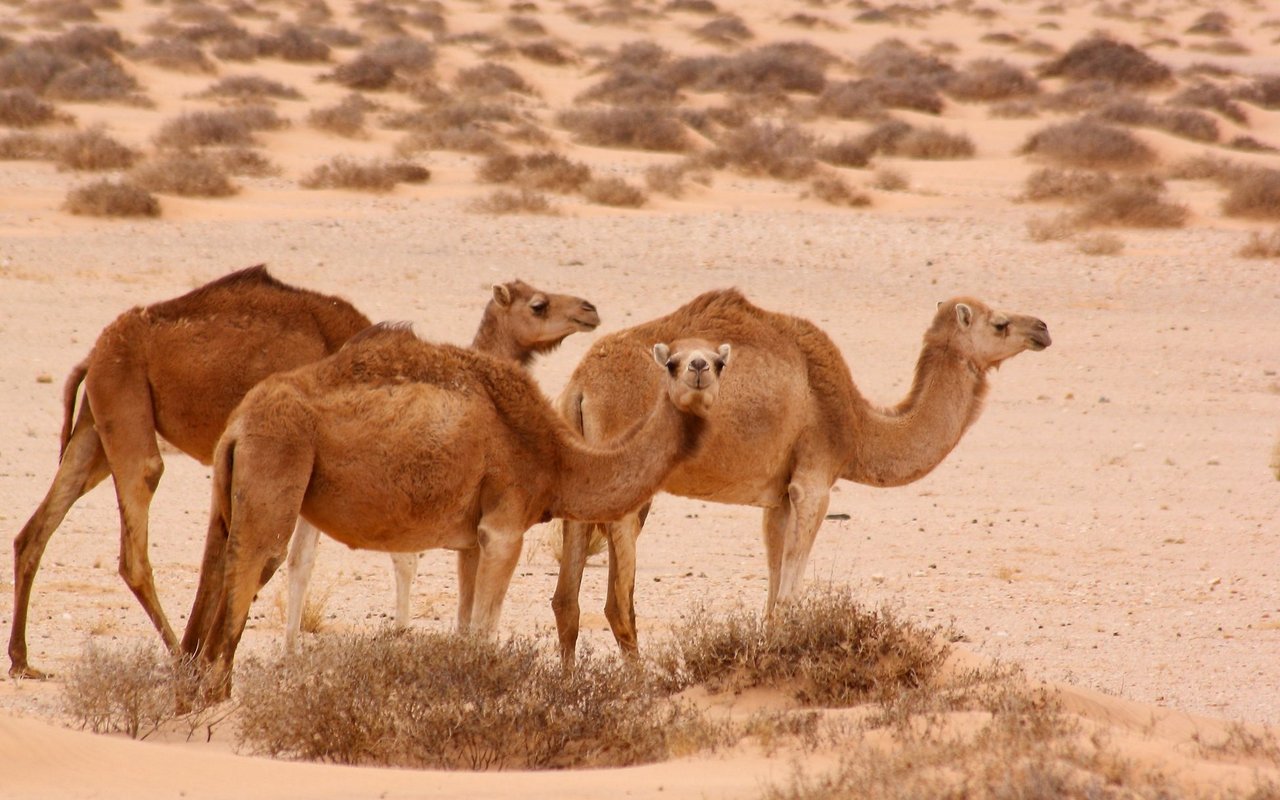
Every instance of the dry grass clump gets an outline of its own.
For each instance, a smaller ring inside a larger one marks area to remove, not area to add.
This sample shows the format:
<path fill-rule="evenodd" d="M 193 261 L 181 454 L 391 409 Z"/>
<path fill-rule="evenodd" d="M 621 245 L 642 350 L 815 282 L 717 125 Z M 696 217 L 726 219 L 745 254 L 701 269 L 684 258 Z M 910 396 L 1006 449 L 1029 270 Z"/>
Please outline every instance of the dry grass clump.
<path fill-rule="evenodd" d="M 507 66 L 490 62 L 486 62 L 476 66 L 461 70 L 455 78 L 454 85 L 458 90 L 481 95 L 499 95 L 508 92 L 524 95 L 533 95 L 537 92 L 519 73 Z"/>
<path fill-rule="evenodd" d="M 500 189 L 474 201 L 470 206 L 472 211 L 498 215 L 528 213 L 552 215 L 558 213 L 556 208 L 545 194 L 525 188 L 514 191 Z"/>
<path fill-rule="evenodd" d="M 842 167 L 859 168 L 865 167 L 870 161 L 874 153 L 860 137 L 846 137 L 837 141 L 820 145 L 815 152 L 816 157 L 829 164 Z"/>
<path fill-rule="evenodd" d="M 1011 100 L 993 104 L 988 108 L 988 113 L 991 118 L 1002 119 L 1027 119 L 1037 117 L 1040 109 L 1035 101 L 1021 100 Z"/>
<path fill-rule="evenodd" d="M 186 113 L 163 124 L 153 138 L 156 144 L 162 147 L 185 149 L 209 146 L 245 146 L 254 144 L 253 132 L 261 130 L 273 130 L 287 126 L 287 121 L 269 108 L 260 106 L 247 107 L 210 112 L 200 111 Z"/>
<path fill-rule="evenodd" d="M 1236 98 L 1249 102 L 1269 110 L 1275 110 L 1280 109 L 1280 73 L 1255 77 L 1248 85 L 1239 88 L 1233 93 Z"/>
<path fill-rule="evenodd" d="M 1229 216 L 1263 219 L 1280 219 L 1280 170 L 1258 167 L 1243 167 L 1231 171 L 1220 178 L 1226 182 L 1228 189 L 1227 197 L 1222 202 L 1222 211 Z"/>
<path fill-rule="evenodd" d="M 39 39 L 13 47 L 6 52 L 0 49 L 0 88 L 27 89 L 48 99 L 93 102 L 110 100 L 141 102 L 137 82 L 112 60 L 114 52 L 126 45 L 115 31 L 113 36 L 100 33 L 101 29 L 78 28 L 55 39 Z"/>
<path fill-rule="evenodd" d="M 1192 140 L 1204 142 L 1216 142 L 1219 136 L 1219 129 L 1216 121 L 1209 115 L 1196 110 L 1159 107 L 1152 106 L 1144 100 L 1133 98 L 1125 98 L 1107 104 L 1093 112 L 1092 116 L 1101 121 L 1133 126 L 1153 127 Z"/>
<path fill-rule="evenodd" d="M 16 128 L 32 128 L 57 122 L 68 123 L 75 119 L 69 115 L 59 111 L 55 106 L 42 100 L 31 91 L 25 88 L 0 92 L 0 125 Z"/>
<path fill-rule="evenodd" d="M 1249 241 L 1237 252 L 1238 256 L 1245 258 L 1280 258 L 1280 229 L 1265 235 L 1257 232 L 1251 233 Z M 1280 445 L 1277 445 L 1273 466 L 1277 473 L 1277 479 L 1280 480 Z"/>
<path fill-rule="evenodd" d="M 847 119 L 863 118 L 877 116 L 887 108 L 897 108 L 913 110 L 931 114 L 940 114 L 944 105 L 943 100 L 931 83 L 923 79 L 908 77 L 871 78 L 842 82 L 828 85 L 817 98 L 816 107 L 817 112 Z"/>
<path fill-rule="evenodd" d="M 145 739 L 178 716 L 175 703 L 179 686 L 194 685 L 195 674 L 191 669 L 167 656 L 152 644 L 136 644 L 127 648 L 112 651 L 90 641 L 71 669 L 62 688 L 62 704 L 64 711 L 83 728 L 99 734 L 122 733 L 134 739 Z"/>
<path fill-rule="evenodd" d="M 709 15 L 719 13 L 719 7 L 711 0 L 670 0 L 663 7 L 663 11 L 678 11 Z"/>
<path fill-rule="evenodd" d="M 1226 36 L 1230 34 L 1232 22 L 1229 16 L 1221 11 L 1210 11 L 1202 14 L 1186 29 L 1185 33 L 1212 36 Z"/>
<path fill-rule="evenodd" d="M 1045 77 L 1061 77 L 1071 81 L 1103 81 L 1119 86 L 1141 89 L 1157 88 L 1169 84 L 1173 77 L 1171 70 L 1136 47 L 1104 36 L 1094 36 L 1074 44 L 1065 54 L 1043 66 L 1040 71 Z"/>
<path fill-rule="evenodd" d="M 1186 88 L 1174 95 L 1170 100 L 1172 104 L 1189 107 L 1213 110 L 1225 117 L 1243 125 L 1248 125 L 1248 116 L 1242 107 L 1234 101 L 1226 90 L 1212 83 L 1202 82 Z"/>
<path fill-rule="evenodd" d="M 127 181 L 115 181 L 104 179 L 70 190 L 62 208 L 72 214 L 103 217 L 156 217 L 160 215 L 160 202 L 147 191 Z"/>
<path fill-rule="evenodd" d="M 701 26 L 693 31 L 693 35 L 700 40 L 713 44 L 724 46 L 735 46 L 750 40 L 754 38 L 754 34 L 740 17 L 731 14 L 719 17 Z"/>
<path fill-rule="evenodd" d="M 872 187 L 883 191 L 903 191 L 909 188 L 909 179 L 905 174 L 898 170 L 890 168 L 881 168 L 876 171 L 872 181 Z"/>
<path fill-rule="evenodd" d="M 576 59 L 559 45 L 549 40 L 520 44 L 516 49 L 521 56 L 535 62 L 550 66 L 564 66 L 575 63 Z"/>
<path fill-rule="evenodd" d="M 1156 161 L 1155 151 L 1129 132 L 1086 119 L 1050 125 L 1030 136 L 1020 149 L 1021 153 L 1039 156 L 1069 166 L 1093 169 L 1105 168 L 1124 169 L 1138 169 L 1148 167 Z"/>
<path fill-rule="evenodd" d="M 628 183 L 623 179 L 614 177 L 592 179 L 583 184 L 581 188 L 582 195 L 590 202 L 600 205 L 628 208 L 638 208 L 647 203 L 648 197 L 644 190 Z"/>
<path fill-rule="evenodd" d="M 950 64 L 933 55 L 922 53 L 898 39 L 887 39 L 876 44 L 857 59 L 856 66 L 864 75 L 885 78 L 913 78 L 927 81 L 936 86 L 940 86 L 954 76 L 956 70 Z"/>
<path fill-rule="evenodd" d="M 566 110 L 556 116 L 557 123 L 574 133 L 576 141 L 593 146 L 616 147 L 665 152 L 684 152 L 690 145 L 687 130 L 679 117 L 668 108 L 652 106 L 635 106 L 597 109 Z"/>
<path fill-rule="evenodd" d="M 241 746 L 268 755 L 351 764 L 422 768 L 517 769 L 620 766 L 662 760 L 693 746 L 715 743 L 716 730 L 689 707 L 663 699 L 641 673 L 624 664 L 587 657 L 569 674 L 541 655 L 537 643 L 517 637 L 498 644 L 477 638 L 409 631 L 335 637 L 319 642 L 299 656 L 265 662 L 251 657 L 240 669 L 238 679 L 242 705 L 238 735 Z"/>
<path fill-rule="evenodd" d="M 397 153 L 403 156 L 429 149 L 441 149 L 475 153 L 495 153 L 506 149 L 499 135 L 514 140 L 535 141 L 541 139 L 540 131 L 519 114 L 511 104 L 446 99 L 435 105 L 414 111 L 389 115 L 381 121 L 388 128 L 408 130 L 412 133 L 395 146 Z"/>
<path fill-rule="evenodd" d="M 543 24 L 536 19 L 532 17 L 521 15 L 514 15 L 507 18 L 504 23 L 505 27 L 512 32 L 520 35 L 533 36 L 546 36 L 547 30 Z"/>
<path fill-rule="evenodd" d="M 1023 193 L 1019 196 L 1020 200 L 1036 202 L 1061 200 L 1075 202 L 1105 191 L 1114 185 L 1114 180 L 1109 174 L 1102 172 L 1062 170 L 1054 168 L 1042 168 L 1030 174 L 1025 181 Z"/>
<path fill-rule="evenodd" d="M 597 70 L 607 73 L 605 77 L 575 98 L 576 102 L 598 101 L 616 105 L 663 105 L 672 104 L 679 100 L 679 86 L 674 76 L 668 74 L 668 67 L 672 62 L 670 52 L 651 41 L 637 41 L 621 45 L 617 51 L 599 65 Z"/>
<path fill-rule="evenodd" d="M 135 79 L 114 62 L 99 61 L 69 69 L 53 77 L 45 88 L 44 95 L 51 99 L 75 102 L 100 102 L 115 101 L 147 106 L 149 102 L 139 91 L 140 87 Z"/>
<path fill-rule="evenodd" d="M 1051 218 L 1035 217 L 1028 219 L 1026 225 L 1029 238 L 1035 242 L 1057 241 L 1070 238 L 1075 232 L 1075 228 L 1069 216 L 1064 213 Z"/>
<path fill-rule="evenodd" d="M 1231 138 L 1226 144 L 1227 147 L 1245 152 L 1264 153 L 1275 153 L 1280 152 L 1280 148 L 1261 141 L 1250 136 L 1242 135 Z"/>
<path fill-rule="evenodd" d="M 400 183 L 423 183 L 430 179 L 431 172 L 426 168 L 408 161 L 392 161 L 378 158 L 363 163 L 344 156 L 337 156 L 328 162 L 320 165 L 299 181 L 300 185 L 309 189 L 337 188 L 387 193 Z"/>
<path fill-rule="evenodd" d="M 202 151 L 204 157 L 211 159 L 230 175 L 259 177 L 274 176 L 280 173 L 280 168 L 258 151 L 243 147 L 232 147 L 228 148 L 207 148 Z"/>
<path fill-rule="evenodd" d="M 952 133 L 940 127 L 914 128 L 882 150 L 887 154 L 910 158 L 932 160 L 946 160 L 972 158 L 977 150 L 972 140 L 966 133 Z"/>
<path fill-rule="evenodd" d="M 684 159 L 674 164 L 653 165 L 645 170 L 646 185 L 650 190 L 676 198 L 682 197 L 686 189 L 686 179 L 703 186 L 710 186 L 712 182 L 711 173 L 701 170 L 696 163 L 689 159 Z"/>
<path fill-rule="evenodd" d="M 525 189 L 539 191 L 550 191 L 567 194 L 578 191 L 593 178 L 588 165 L 573 161 L 556 152 L 538 152 L 521 156 L 510 153 L 500 153 L 489 156 L 480 166 L 477 176 L 482 181 L 492 183 L 514 183 Z"/>
<path fill-rule="evenodd" d="M 335 105 L 314 109 L 309 114 L 307 120 L 312 127 L 349 138 L 359 137 L 365 133 L 364 126 L 366 114 L 375 105 L 359 94 L 354 92 Z"/>
<path fill-rule="evenodd" d="M 163 155 L 139 165 L 131 171 L 129 177 L 138 186 L 149 191 L 182 196 L 205 197 L 224 197 L 237 193 L 239 189 L 229 178 L 227 171 L 216 160 L 193 153 L 178 153 L 169 155 Z"/>
<path fill-rule="evenodd" d="M 1166 201 L 1162 196 L 1164 187 L 1141 181 L 1119 181 L 1101 193 L 1089 197 L 1072 218 L 1074 224 L 1081 227 L 1106 226 L 1149 228 L 1171 228 L 1184 226 L 1191 213 L 1185 205 Z"/>
<path fill-rule="evenodd" d="M 858 190 L 838 175 L 822 174 L 813 178 L 809 185 L 808 193 L 820 200 L 831 205 L 846 207 L 865 207 L 871 205 L 871 197 L 864 192 Z"/>
<path fill-rule="evenodd" d="M 1076 243 L 1077 250 L 1086 255 L 1098 256 L 1119 254 L 1124 249 L 1124 242 L 1116 235 L 1104 232 L 1092 234 L 1080 237 Z"/>
<path fill-rule="evenodd" d="M 197 96 L 207 98 L 222 98 L 245 102 L 259 102 L 268 99 L 304 100 L 301 92 L 294 88 L 278 81 L 257 75 L 225 76 Z"/>
<path fill-rule="evenodd" d="M 754 48 L 733 56 L 704 56 L 679 59 L 670 64 L 665 71 L 666 76 L 678 86 L 704 92 L 736 92 L 744 94 L 796 93 L 817 94 L 825 87 L 825 68 L 837 59 L 826 50 L 805 42 L 781 42 Z"/>
<path fill-rule="evenodd" d="M 148 63 L 161 68 L 180 72 L 195 73 L 211 73 L 216 71 L 215 65 L 205 54 L 202 48 L 192 42 L 182 39 L 154 39 L 127 52 L 129 59 Z"/>
<path fill-rule="evenodd" d="M 58 146 L 57 140 L 31 132 L 17 132 L 0 137 L 0 161 L 15 160 L 35 160 L 52 161 L 57 158 Z"/>
<path fill-rule="evenodd" d="M 870 611 L 857 602 L 848 588 L 813 589 L 776 610 L 768 622 L 758 614 L 741 611 L 713 619 L 704 611 L 697 611 L 674 630 L 670 642 L 656 657 L 655 666 L 665 683 L 677 690 L 700 683 L 714 692 L 734 692 L 756 687 L 784 688 L 804 705 L 844 707 L 927 684 L 944 661 L 949 650 L 937 633 L 897 619 L 888 610 Z"/>
<path fill-rule="evenodd" d="M 304 28 L 297 26 L 285 26 L 273 35 L 262 37 L 256 41 L 257 54 L 266 57 L 274 57 L 294 63 L 323 63 L 329 61 L 331 51 L 330 46 L 314 36 Z"/>
<path fill-rule="evenodd" d="M 816 151 L 817 143 L 813 135 L 797 126 L 768 123 L 753 123 L 726 132 L 711 151 L 700 154 L 696 159 L 700 164 L 718 169 L 732 168 L 744 175 L 768 177 L 781 180 L 801 180 L 810 176 L 817 167 Z"/>
<path fill-rule="evenodd" d="M 352 60 L 340 65 L 325 77 L 352 89 L 361 90 L 379 90 L 388 88 L 398 78 L 404 80 L 430 72 L 434 68 L 437 57 L 436 49 L 428 42 L 409 36 L 400 36 L 386 39 L 362 51 Z"/>
<path fill-rule="evenodd" d="M 971 102 L 992 102 L 1032 96 L 1041 91 L 1038 82 L 1023 70 L 1001 59 L 978 59 L 970 63 L 946 82 L 945 87 L 946 93 L 957 100 Z"/>
<path fill-rule="evenodd" d="M 100 128 L 95 127 L 86 130 L 68 134 L 59 139 L 57 145 L 56 162 L 60 169 L 96 171 L 125 169 L 133 165 L 140 156 L 139 152 L 111 137 Z"/>

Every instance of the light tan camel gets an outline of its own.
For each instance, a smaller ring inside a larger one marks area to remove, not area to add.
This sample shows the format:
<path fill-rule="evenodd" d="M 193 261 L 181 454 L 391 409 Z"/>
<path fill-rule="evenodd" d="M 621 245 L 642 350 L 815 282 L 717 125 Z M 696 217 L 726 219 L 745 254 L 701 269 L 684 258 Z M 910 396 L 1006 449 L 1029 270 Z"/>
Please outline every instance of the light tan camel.
<path fill-rule="evenodd" d="M 647 380 L 649 409 L 606 449 L 586 445 L 561 419 L 526 372 L 504 361 L 461 348 L 424 343 L 404 327 L 380 325 L 366 331 L 333 356 L 315 364 L 266 379 L 249 393 L 230 421 L 216 452 L 211 517 L 199 587 L 183 641 L 183 651 L 213 669 L 214 684 L 229 692 L 230 666 L 260 581 L 279 562 L 299 514 L 332 537 L 353 548 L 409 553 L 437 547 L 476 552 L 474 578 L 460 586 L 475 632 L 493 632 L 527 528 L 552 517 L 596 521 L 620 518 L 647 501 L 673 467 L 692 455 L 700 443 L 730 349 L 689 341 L 654 345 L 652 356 L 668 369 L 665 391 Z"/>
<path fill-rule="evenodd" d="M 493 296 L 487 305 L 471 348 L 525 366 L 530 365 L 535 356 L 554 350 L 566 338 L 576 332 L 594 330 L 601 321 L 595 306 L 583 299 L 566 295 L 547 293 L 519 280 L 493 286 Z M 288 553 L 285 645 L 288 652 L 296 652 L 307 588 L 313 571 L 320 532 L 301 518 Z M 420 557 L 420 553 L 391 553 L 396 588 L 395 625 L 402 627 L 409 625 L 412 586 Z M 459 551 L 459 572 L 470 569 L 475 554 L 468 551 Z"/>
<path fill-rule="evenodd" d="M 734 364 L 709 423 L 706 445 L 698 456 L 674 469 L 661 486 L 664 492 L 704 500 L 762 507 L 769 582 L 766 611 L 795 594 L 819 526 L 825 517 L 831 487 L 839 478 L 882 487 L 903 485 L 927 475 L 953 448 L 980 412 L 989 370 L 1026 349 L 1040 350 L 1051 344 L 1046 324 L 1035 318 L 996 311 L 974 299 L 960 298 L 941 303 L 927 332 L 908 396 L 893 408 L 875 408 L 859 394 L 839 350 L 821 330 L 807 321 L 757 308 L 735 290 L 708 292 L 665 317 L 599 339 L 583 359 L 557 401 L 561 414 L 591 442 L 605 441 L 631 426 L 645 411 L 638 399 L 655 383 L 638 355 L 643 342 L 688 335 L 734 342 Z M 637 513 L 602 527 L 610 551 L 606 616 L 624 654 L 637 653 L 634 607 L 635 545 L 649 507 L 646 503 Z M 553 600 L 563 660 L 572 663 L 578 633 L 580 581 L 594 525 L 565 521 L 559 581 Z"/>
<path fill-rule="evenodd" d="M 228 417 L 250 387 L 269 374 L 311 362 L 337 350 L 351 336 L 369 326 L 369 320 L 344 300 L 292 287 L 272 278 L 262 264 L 224 277 L 180 297 L 124 313 L 103 330 L 89 356 L 70 373 L 64 392 L 64 420 L 59 467 L 45 498 L 14 541 L 14 609 L 9 647 L 11 677 L 47 677 L 28 663 L 26 624 L 32 587 L 46 545 L 74 502 L 110 475 L 114 477 L 121 518 L 120 572 L 171 650 L 179 645 L 159 602 L 147 553 L 149 505 L 164 468 L 156 435 L 207 465 Z M 588 322 L 595 311 L 579 299 L 533 293 L 524 309 L 483 322 L 477 341 L 525 341 L 527 351 L 504 351 L 518 361 L 581 328 L 567 326 L 564 321 L 586 309 Z M 514 310 L 528 287 L 518 283 L 505 285 Z M 78 416 L 75 408 L 81 382 L 86 389 Z"/>

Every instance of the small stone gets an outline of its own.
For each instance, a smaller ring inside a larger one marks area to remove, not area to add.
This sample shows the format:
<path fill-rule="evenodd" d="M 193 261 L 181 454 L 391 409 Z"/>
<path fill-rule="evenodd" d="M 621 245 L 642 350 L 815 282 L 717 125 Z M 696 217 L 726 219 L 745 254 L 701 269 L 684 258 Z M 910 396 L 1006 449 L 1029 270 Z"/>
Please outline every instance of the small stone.
<path fill-rule="evenodd" d="M 879 584 L 884 583 L 886 579 L 884 575 L 878 573 L 871 575 L 871 580 L 875 583 Z"/>
<path fill-rule="evenodd" d="M 46 372 L 40 372 L 36 377 L 36 382 L 43 384 L 49 384 L 53 382 L 53 378 L 52 375 Z"/>

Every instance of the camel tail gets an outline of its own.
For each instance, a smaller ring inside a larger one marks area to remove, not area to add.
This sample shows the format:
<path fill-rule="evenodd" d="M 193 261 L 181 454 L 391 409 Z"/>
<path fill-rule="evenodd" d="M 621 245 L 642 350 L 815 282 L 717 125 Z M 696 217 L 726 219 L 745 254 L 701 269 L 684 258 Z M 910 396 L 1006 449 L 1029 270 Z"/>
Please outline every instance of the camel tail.
<path fill-rule="evenodd" d="M 61 433 L 60 443 L 59 462 L 63 457 L 71 437 L 74 424 L 76 402 L 80 387 L 87 375 L 88 369 L 88 360 L 86 359 L 73 368 L 64 386 L 63 395 L 64 418 Z"/>

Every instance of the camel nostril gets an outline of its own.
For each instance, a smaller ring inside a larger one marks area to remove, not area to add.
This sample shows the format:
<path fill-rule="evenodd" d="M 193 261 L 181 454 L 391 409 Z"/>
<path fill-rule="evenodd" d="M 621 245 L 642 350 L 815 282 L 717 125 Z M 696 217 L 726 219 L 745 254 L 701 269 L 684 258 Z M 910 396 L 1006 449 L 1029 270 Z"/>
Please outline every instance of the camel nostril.
<path fill-rule="evenodd" d="M 593 313 L 597 311 L 596 307 L 592 303 L 584 301 L 582 304 L 582 310 Z"/>
<path fill-rule="evenodd" d="M 1034 329 L 1041 331 L 1047 331 L 1047 325 L 1044 321 L 1038 320 L 1035 320 Z"/>
<path fill-rule="evenodd" d="M 695 358 L 690 361 L 689 368 L 697 372 L 705 371 L 708 367 L 708 363 L 702 358 Z"/>

